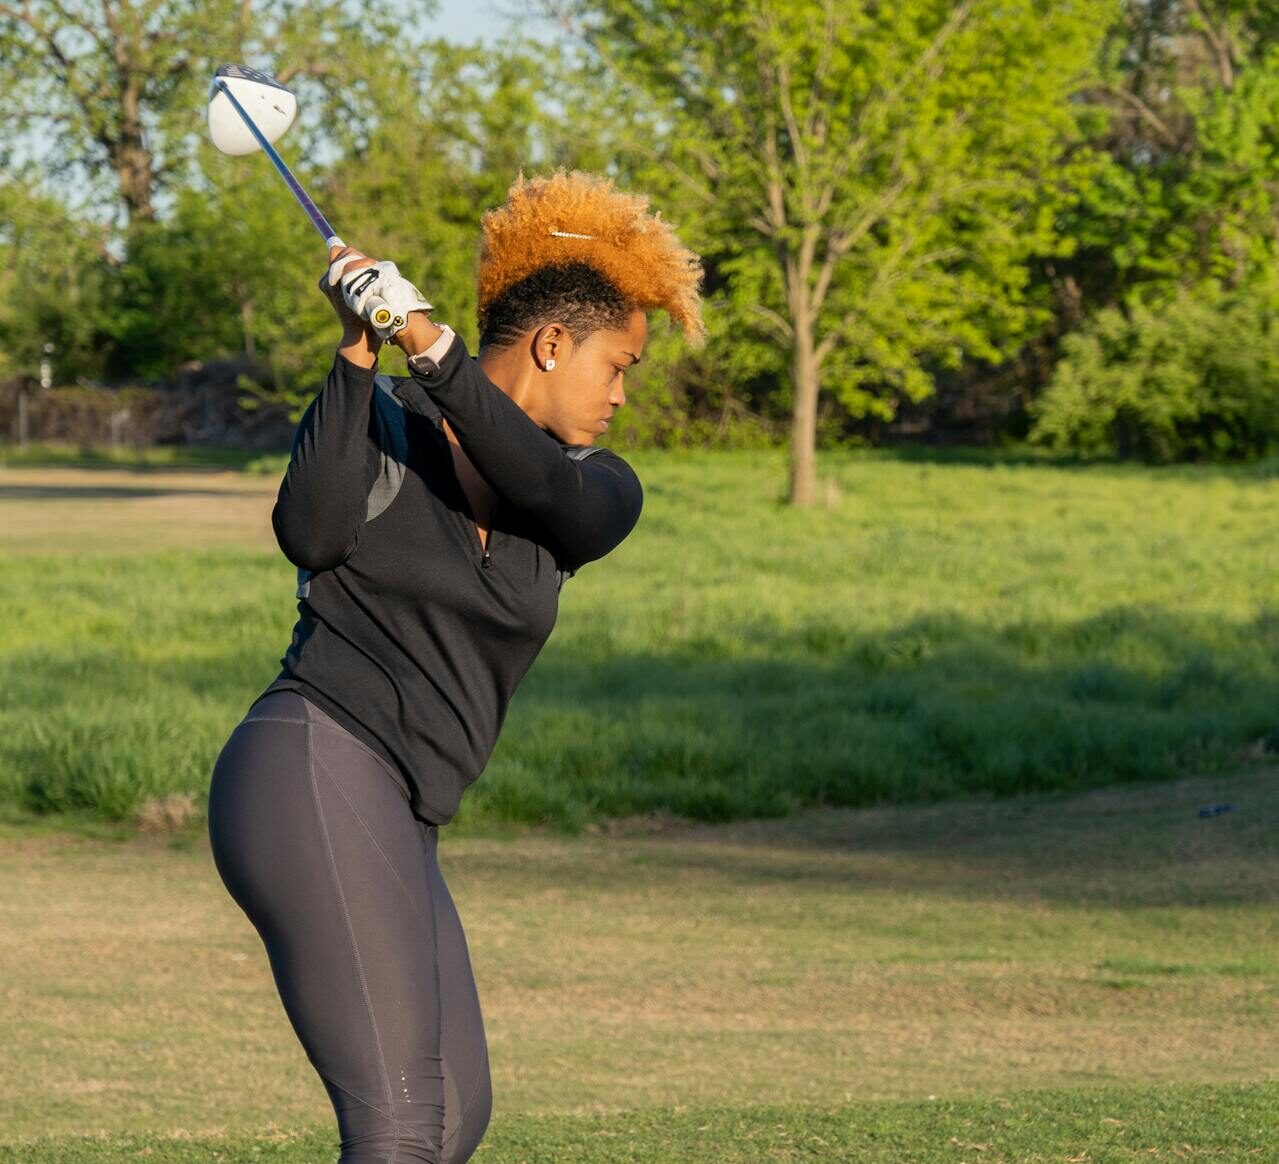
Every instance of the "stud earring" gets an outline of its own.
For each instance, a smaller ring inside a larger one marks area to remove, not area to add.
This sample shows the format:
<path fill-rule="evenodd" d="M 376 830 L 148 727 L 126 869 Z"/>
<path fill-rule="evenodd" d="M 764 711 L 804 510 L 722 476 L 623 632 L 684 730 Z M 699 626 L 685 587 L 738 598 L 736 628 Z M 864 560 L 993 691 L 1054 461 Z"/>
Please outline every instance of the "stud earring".
<path fill-rule="evenodd" d="M 545 371 L 549 372 L 554 369 L 555 365 L 555 360 L 552 358 L 546 361 L 545 366 Z"/>

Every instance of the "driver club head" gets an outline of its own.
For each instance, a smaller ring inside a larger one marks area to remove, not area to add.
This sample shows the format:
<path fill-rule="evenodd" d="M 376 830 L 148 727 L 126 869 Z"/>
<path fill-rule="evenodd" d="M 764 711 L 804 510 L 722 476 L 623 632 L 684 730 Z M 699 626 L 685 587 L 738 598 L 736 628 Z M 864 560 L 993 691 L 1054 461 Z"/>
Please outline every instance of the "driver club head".
<path fill-rule="evenodd" d="M 227 64 L 217 68 L 210 90 L 208 121 L 211 139 L 216 148 L 226 154 L 236 156 L 248 154 L 261 149 L 260 145 L 221 87 L 225 85 L 250 117 L 267 141 L 274 142 L 286 132 L 297 115 L 297 100 L 293 93 L 265 73 L 237 64 Z"/>

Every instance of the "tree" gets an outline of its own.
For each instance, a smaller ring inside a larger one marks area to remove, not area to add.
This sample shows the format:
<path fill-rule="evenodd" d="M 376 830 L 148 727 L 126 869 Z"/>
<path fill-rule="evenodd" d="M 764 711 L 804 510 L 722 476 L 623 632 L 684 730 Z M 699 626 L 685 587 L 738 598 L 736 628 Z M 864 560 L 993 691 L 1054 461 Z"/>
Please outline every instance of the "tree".
<path fill-rule="evenodd" d="M 0 0 L 0 125 L 6 126 L 0 141 L 7 158 L 30 152 L 33 131 L 50 130 L 45 136 L 55 144 L 43 161 L 54 178 L 110 176 L 114 187 L 105 200 L 116 201 L 126 223 L 146 222 L 155 216 L 157 195 L 169 182 L 182 175 L 198 134 L 210 77 L 218 62 L 242 61 L 266 63 L 283 83 L 310 82 L 313 92 L 324 95 L 329 133 L 350 140 L 375 114 L 379 83 L 404 71 L 394 68 L 408 33 L 378 5 L 356 10 L 341 0 L 319 0 L 301 6 L 284 0 L 242 0 L 237 4 L 211 4 L 195 0 Z"/>
<path fill-rule="evenodd" d="M 335 159 L 307 158 L 305 144 L 290 136 L 281 147 L 344 240 L 380 258 L 393 259 L 474 348 L 480 215 L 501 202 L 519 169 L 543 160 L 592 167 L 601 161 L 580 125 L 566 125 L 553 99 L 568 81 L 553 49 L 535 61 L 517 44 L 486 50 L 437 42 L 425 45 L 414 55 L 415 75 L 377 90 L 376 114 Z M 272 369 L 275 384 L 259 394 L 288 402 L 299 414 L 321 383 L 331 358 L 334 322 L 328 302 L 315 285 L 327 262 L 311 227 L 269 165 L 261 157 L 228 158 L 202 141 L 192 155 L 196 181 L 174 186 L 163 215 L 130 229 L 127 259 L 116 273 L 114 302 L 103 323 L 116 345 L 113 371 L 163 376 L 184 360 L 246 353 Z M 402 356 L 389 345 L 383 349 L 387 370 L 402 370 Z"/>
<path fill-rule="evenodd" d="M 790 500 L 805 505 L 815 499 L 815 436 L 819 391 L 826 385 L 850 414 L 891 417 L 900 396 L 919 400 L 931 391 L 930 365 L 956 366 L 966 354 L 996 361 L 1044 316 L 1023 298 L 1026 257 L 1069 245 L 1053 228 L 1057 209 L 1073 194 L 1058 165 L 1078 133 L 1068 99 L 1087 75 L 1111 0 L 909 0 L 889 5 L 863 0 L 750 0 L 548 0 L 552 10 L 619 79 L 641 87 L 669 112 L 666 152 L 721 253 L 715 258 L 753 322 L 787 350 L 792 394 Z"/>
<path fill-rule="evenodd" d="M 1098 77 L 1081 94 L 1106 117 L 1094 140 L 1113 162 L 1100 182 L 1072 209 L 1067 228 L 1081 243 L 1072 258 L 1051 272 L 1063 295 L 1073 302 L 1072 327 L 1091 311 L 1129 300 L 1137 291 L 1149 297 L 1152 283 L 1160 284 L 1166 297 L 1203 278 L 1221 278 L 1231 287 L 1250 277 L 1258 262 L 1273 261 L 1279 170 L 1274 161 L 1279 142 L 1274 123 L 1279 105 L 1279 13 L 1271 0 L 1124 0 L 1101 49 Z"/>
<path fill-rule="evenodd" d="M 64 384 L 76 374 L 98 375 L 104 370 L 101 316 L 110 294 L 106 230 L 70 215 L 61 203 L 15 179 L 0 180 L 0 343 L 0 378 L 37 372 L 46 342 L 54 344 L 53 362 L 55 379 Z"/>
<path fill-rule="evenodd" d="M 1279 17 L 1269 0 L 1169 1 L 1160 4 L 1126 3 L 1108 41 L 1101 78 L 1086 95 L 1109 113 L 1108 129 L 1096 139 L 1114 161 L 1105 181 L 1080 203 L 1068 228 L 1083 244 L 1052 276 L 1077 304 L 1050 381 L 1033 408 L 1032 438 L 1069 449 L 1159 459 L 1260 456 L 1279 442 L 1271 419 L 1276 395 L 1272 337 L 1279 267 Z"/>
<path fill-rule="evenodd" d="M 261 0 L 214 6 L 184 0 L 0 0 L 0 62 L 7 84 L 0 88 L 0 149 L 14 174 L 0 189 L 0 244 L 8 271 L 24 273 L 0 281 L 0 327 L 10 339 L 11 362 L 29 363 L 30 331 L 55 342 L 64 374 L 168 375 L 182 361 L 260 348 L 283 390 L 311 372 L 316 353 L 298 348 L 331 312 L 314 286 L 324 263 L 323 247 L 264 158 L 230 159 L 211 149 L 204 124 L 209 79 L 217 62 L 242 60 L 264 68 L 299 92 L 302 114 L 281 148 L 308 184 L 359 152 L 380 125 L 394 95 L 411 87 L 421 41 L 412 39 L 384 9 L 364 13 L 346 0 Z M 43 142 L 42 157 L 22 159 Z"/>

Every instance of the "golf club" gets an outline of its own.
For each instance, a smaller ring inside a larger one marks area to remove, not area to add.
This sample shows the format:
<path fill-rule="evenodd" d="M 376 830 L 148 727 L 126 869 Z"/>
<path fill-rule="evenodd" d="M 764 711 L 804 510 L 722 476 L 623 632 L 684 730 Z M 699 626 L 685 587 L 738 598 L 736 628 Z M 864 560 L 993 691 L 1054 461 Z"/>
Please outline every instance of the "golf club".
<path fill-rule="evenodd" d="M 240 156 L 261 149 L 284 180 L 330 250 L 345 245 L 272 145 L 293 123 L 297 110 L 297 100 L 292 92 L 264 73 L 241 65 L 227 64 L 217 69 L 210 88 L 208 119 L 211 138 L 217 150 L 232 156 Z M 384 300 L 373 296 L 364 307 L 366 317 L 377 327 L 387 327 L 396 318 Z"/>

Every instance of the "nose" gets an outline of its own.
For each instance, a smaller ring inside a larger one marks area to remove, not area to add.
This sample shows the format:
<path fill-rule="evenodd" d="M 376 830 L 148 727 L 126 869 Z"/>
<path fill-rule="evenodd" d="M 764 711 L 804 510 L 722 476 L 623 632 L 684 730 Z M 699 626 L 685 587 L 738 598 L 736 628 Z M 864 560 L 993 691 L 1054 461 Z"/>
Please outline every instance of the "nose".
<path fill-rule="evenodd" d="M 625 404 L 626 399 L 623 382 L 623 374 L 619 372 L 616 378 L 614 387 L 610 393 L 608 399 L 609 403 L 619 407 Z"/>

